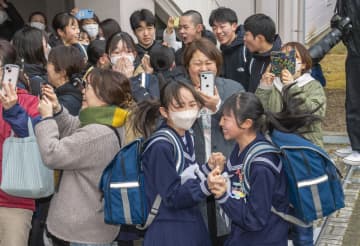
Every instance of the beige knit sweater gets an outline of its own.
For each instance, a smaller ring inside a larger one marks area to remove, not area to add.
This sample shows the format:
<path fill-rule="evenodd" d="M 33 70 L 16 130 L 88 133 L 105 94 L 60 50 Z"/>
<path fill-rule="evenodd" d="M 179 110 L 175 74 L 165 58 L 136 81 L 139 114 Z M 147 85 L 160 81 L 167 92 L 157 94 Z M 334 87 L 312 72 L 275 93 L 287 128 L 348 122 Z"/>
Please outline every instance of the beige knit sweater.
<path fill-rule="evenodd" d="M 40 122 L 36 125 L 35 130 L 40 150 L 44 163 L 50 168 L 64 170 L 58 192 L 54 194 L 50 206 L 47 221 L 48 230 L 55 236 L 66 241 L 82 243 L 108 243 L 113 241 L 119 232 L 120 226 L 108 225 L 104 223 L 104 216 L 102 212 L 101 194 L 98 188 L 99 181 L 103 170 L 110 162 L 118 151 L 119 147 L 117 138 L 113 130 L 106 126 L 98 124 L 91 124 L 80 128 L 80 122 L 78 118 L 70 115 L 66 109 L 53 119 L 47 119 Z M 120 137 L 124 140 L 124 128 L 119 128 Z"/>

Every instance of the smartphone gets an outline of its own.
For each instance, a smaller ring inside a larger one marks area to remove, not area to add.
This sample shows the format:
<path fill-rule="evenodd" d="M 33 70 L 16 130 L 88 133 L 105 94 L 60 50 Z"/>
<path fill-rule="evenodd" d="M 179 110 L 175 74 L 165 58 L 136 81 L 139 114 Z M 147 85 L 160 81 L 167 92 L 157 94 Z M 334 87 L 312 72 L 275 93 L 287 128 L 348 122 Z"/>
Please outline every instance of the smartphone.
<path fill-rule="evenodd" d="M 20 68 L 18 65 L 12 64 L 5 64 L 3 70 L 4 68 L 2 82 L 4 84 L 8 84 L 10 83 L 16 86 L 19 76 Z"/>
<path fill-rule="evenodd" d="M 211 72 L 203 72 L 201 73 L 200 74 L 200 90 L 206 94 L 210 96 L 213 96 L 214 94 L 214 83 L 215 77 L 213 73 Z"/>
<path fill-rule="evenodd" d="M 75 17 L 79 20 L 86 19 L 92 19 L 94 16 L 94 11 L 90 9 L 80 9 L 77 13 Z"/>
<path fill-rule="evenodd" d="M 179 21 L 180 17 L 179 16 L 175 16 L 174 19 L 174 28 L 178 28 L 179 26 Z"/>
<path fill-rule="evenodd" d="M 295 49 L 293 49 L 288 52 L 276 51 L 272 51 L 270 56 L 271 62 L 271 72 L 275 74 L 275 76 L 280 76 L 281 72 L 283 69 L 287 69 L 291 74 L 295 74 L 295 70 L 296 56 Z"/>

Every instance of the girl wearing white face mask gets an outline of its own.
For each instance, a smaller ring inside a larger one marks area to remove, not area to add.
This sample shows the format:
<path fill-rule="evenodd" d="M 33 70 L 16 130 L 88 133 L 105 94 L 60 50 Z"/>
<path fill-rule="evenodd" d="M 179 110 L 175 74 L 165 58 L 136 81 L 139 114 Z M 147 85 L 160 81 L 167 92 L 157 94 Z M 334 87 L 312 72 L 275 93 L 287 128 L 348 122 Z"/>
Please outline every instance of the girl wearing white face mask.
<path fill-rule="evenodd" d="M 138 102 L 147 99 L 155 98 L 159 98 L 159 83 L 157 77 L 154 75 L 147 73 L 144 69 L 136 50 L 136 46 L 133 39 L 128 33 L 124 32 L 118 32 L 108 39 L 106 45 L 106 51 L 108 55 L 111 62 L 112 70 L 122 73 L 127 76 L 130 80 L 131 84 L 132 95 L 135 101 Z"/>
<path fill-rule="evenodd" d="M 87 32 L 90 38 L 90 42 L 91 41 L 95 39 L 96 39 L 99 33 L 99 26 L 97 18 L 93 17 L 95 18 L 89 19 L 84 19 L 80 20 L 80 26 L 81 26 L 83 30 Z"/>
<path fill-rule="evenodd" d="M 159 140 L 153 143 L 142 155 L 142 160 L 145 177 L 145 188 L 148 204 L 153 204 L 155 197 L 159 194 L 162 199 L 157 215 L 145 234 L 144 246 L 181 245 L 211 245 L 208 233 L 201 215 L 198 205 L 201 201 L 205 200 L 208 195 L 207 183 L 195 159 L 193 138 L 189 130 L 198 116 L 199 110 L 203 103 L 202 99 L 191 85 L 176 81 L 172 81 L 164 86 L 161 92 L 160 101 L 145 101 L 138 104 L 138 108 L 133 113 L 133 122 L 135 129 L 147 137 L 153 133 L 157 124 L 157 120 L 161 115 L 164 120 L 158 129 L 166 129 L 172 132 L 181 144 L 184 155 L 183 170 L 178 173 L 176 169 L 176 162 L 173 145 L 165 140 Z M 214 153 L 209 163 L 215 163 L 211 160 L 216 160 L 218 165 L 224 165 L 225 160 L 222 155 Z"/>
<path fill-rule="evenodd" d="M 282 47 L 282 51 L 289 51 L 295 48 L 296 54 L 295 74 L 291 74 L 287 69 L 284 69 L 279 77 L 270 72 L 270 65 L 263 75 L 258 88 L 255 93 L 259 97 L 263 104 L 265 109 L 274 112 L 279 112 L 282 107 L 282 91 L 284 86 L 294 83 L 296 84 L 289 89 L 290 93 L 299 92 L 304 92 L 296 96 L 303 98 L 305 102 L 303 106 L 307 110 L 311 111 L 318 107 L 321 107 L 314 113 L 321 117 L 325 117 L 326 107 L 326 96 L 322 85 L 310 75 L 310 70 L 312 66 L 312 59 L 307 49 L 302 44 L 295 42 L 291 42 L 286 44 Z M 299 226 L 293 226 L 292 231 L 293 245 L 313 245 L 313 227 L 304 228 Z M 306 132 L 302 136 L 323 148 L 322 126 L 320 121 L 299 129 L 299 132 Z"/>

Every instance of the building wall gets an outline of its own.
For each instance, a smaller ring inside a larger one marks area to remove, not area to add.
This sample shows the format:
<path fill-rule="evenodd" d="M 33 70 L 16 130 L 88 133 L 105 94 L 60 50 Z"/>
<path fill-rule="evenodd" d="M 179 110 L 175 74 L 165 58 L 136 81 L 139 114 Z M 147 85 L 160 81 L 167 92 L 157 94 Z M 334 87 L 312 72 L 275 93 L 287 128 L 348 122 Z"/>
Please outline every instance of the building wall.
<path fill-rule="evenodd" d="M 75 0 L 75 6 L 79 8 L 89 8 L 94 10 L 101 20 L 108 18 L 112 18 L 118 21 L 123 31 L 125 31 L 135 37 L 132 32 L 130 25 L 129 19 L 131 14 L 136 10 L 140 9 L 145 8 L 149 9 L 154 12 L 155 8 L 155 4 L 153 0 L 113 0 L 97 1 L 79 0 Z"/>
<path fill-rule="evenodd" d="M 100 19 L 113 18 L 119 22 L 124 31 L 129 32 L 132 36 L 132 31 L 130 27 L 129 18 L 133 11 L 142 8 L 147 8 L 155 12 L 156 9 L 161 20 L 165 23 L 168 15 L 178 15 L 182 12 L 191 9 L 197 10 L 203 15 L 204 23 L 209 29 L 208 18 L 212 9 L 222 6 L 232 8 L 237 14 L 239 19 L 239 23 L 243 23 L 246 18 L 255 13 L 264 13 L 272 17 L 276 23 L 277 29 L 284 42 L 293 41 L 307 42 L 316 37 L 326 30 L 329 26 L 336 0 L 196 0 L 110 0 L 100 1 L 78 0 L 31 0 L 27 1 L 21 0 L 12 0 L 12 1 L 26 21 L 30 13 L 34 11 L 42 11 L 47 15 L 50 25 L 52 19 L 55 14 L 61 11 L 67 11 L 74 7 L 94 9 Z"/>
<path fill-rule="evenodd" d="M 46 14 L 48 21 L 50 27 L 51 25 L 52 19 L 56 13 L 63 11 L 67 11 L 74 7 L 74 1 L 72 0 L 61 0 L 63 1 L 57 0 L 58 1 L 50 0 L 35 0 L 37 1 L 31 0 L 26 1 L 22 0 L 11 0 L 11 1 L 15 6 L 25 21 L 26 23 L 31 12 L 40 11 Z"/>

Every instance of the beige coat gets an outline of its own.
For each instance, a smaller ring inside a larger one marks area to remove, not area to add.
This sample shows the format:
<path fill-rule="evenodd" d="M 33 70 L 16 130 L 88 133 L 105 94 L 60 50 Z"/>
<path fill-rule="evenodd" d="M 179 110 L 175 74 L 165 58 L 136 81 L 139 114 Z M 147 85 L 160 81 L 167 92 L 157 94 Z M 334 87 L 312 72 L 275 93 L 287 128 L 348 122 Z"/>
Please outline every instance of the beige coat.
<path fill-rule="evenodd" d="M 50 206 L 47 221 L 47 225 L 50 232 L 55 236 L 66 241 L 82 243 L 108 243 L 113 241 L 119 232 L 120 226 L 108 225 L 104 223 L 104 216 L 102 211 L 101 194 L 98 188 L 101 175 L 104 169 L 110 162 L 118 151 L 119 147 L 118 140 L 113 130 L 106 126 L 98 124 L 90 124 L 80 128 L 80 122 L 78 118 L 70 115 L 65 108 L 62 112 L 53 119 L 47 119 L 40 122 L 36 125 L 35 130 L 42 157 L 47 166 L 53 169 L 61 169 L 63 172 L 58 192 L 54 194 Z M 119 128 L 120 137 L 124 140 L 124 128 Z"/>

